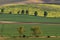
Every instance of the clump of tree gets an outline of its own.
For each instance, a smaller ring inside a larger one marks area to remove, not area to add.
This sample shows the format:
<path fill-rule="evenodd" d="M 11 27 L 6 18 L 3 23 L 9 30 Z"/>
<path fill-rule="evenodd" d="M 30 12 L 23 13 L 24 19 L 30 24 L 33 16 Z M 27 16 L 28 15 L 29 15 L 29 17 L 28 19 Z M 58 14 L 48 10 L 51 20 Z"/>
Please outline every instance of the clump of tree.
<path fill-rule="evenodd" d="M 37 37 L 39 37 L 39 36 L 41 33 L 40 27 L 38 26 L 34 26 L 31 28 L 32 34 L 33 35 Z"/>
<path fill-rule="evenodd" d="M 44 17 L 46 17 L 48 13 L 46 12 L 48 11 L 44 11 Z"/>
<path fill-rule="evenodd" d="M 22 16 L 24 14 L 24 10 L 22 10 L 21 12 Z"/>
<path fill-rule="evenodd" d="M 26 15 L 30 14 L 29 13 L 28 9 L 27 11 L 26 9 Z"/>
<path fill-rule="evenodd" d="M 38 14 L 38 12 L 36 10 L 34 13 L 34 16 L 37 16 Z"/>
<path fill-rule="evenodd" d="M 18 29 L 19 34 L 22 38 L 23 35 L 25 37 L 24 33 L 25 29 L 24 31 L 24 26 L 20 27 Z"/>

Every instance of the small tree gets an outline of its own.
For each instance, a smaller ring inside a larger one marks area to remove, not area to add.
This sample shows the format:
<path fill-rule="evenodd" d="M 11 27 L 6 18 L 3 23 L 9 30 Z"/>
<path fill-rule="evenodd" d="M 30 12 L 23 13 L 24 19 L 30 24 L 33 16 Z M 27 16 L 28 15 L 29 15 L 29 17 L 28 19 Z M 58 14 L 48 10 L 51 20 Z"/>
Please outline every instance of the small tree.
<path fill-rule="evenodd" d="M 48 13 L 46 12 L 48 11 L 44 11 L 44 17 L 46 17 Z"/>
<path fill-rule="evenodd" d="M 10 14 L 12 14 L 11 10 L 9 13 Z"/>
<path fill-rule="evenodd" d="M 16 13 L 19 14 L 20 14 L 20 10 Z"/>
<path fill-rule="evenodd" d="M 2 8 L 1 11 L 1 13 L 4 13 L 4 8 Z"/>
<path fill-rule="evenodd" d="M 39 26 L 35 26 L 31 28 L 32 34 L 37 37 L 40 35 L 38 34 L 42 34 L 41 33 Z"/>
<path fill-rule="evenodd" d="M 24 35 L 24 27 L 20 27 L 19 26 L 18 31 L 21 37 L 22 36 Z"/>
<path fill-rule="evenodd" d="M 30 14 L 29 13 L 28 9 L 27 11 L 26 9 L 26 15 Z"/>
<path fill-rule="evenodd" d="M 22 16 L 24 14 L 24 10 L 22 10 L 21 12 Z"/>
<path fill-rule="evenodd" d="M 37 16 L 38 14 L 36 10 L 34 13 L 34 16 Z"/>

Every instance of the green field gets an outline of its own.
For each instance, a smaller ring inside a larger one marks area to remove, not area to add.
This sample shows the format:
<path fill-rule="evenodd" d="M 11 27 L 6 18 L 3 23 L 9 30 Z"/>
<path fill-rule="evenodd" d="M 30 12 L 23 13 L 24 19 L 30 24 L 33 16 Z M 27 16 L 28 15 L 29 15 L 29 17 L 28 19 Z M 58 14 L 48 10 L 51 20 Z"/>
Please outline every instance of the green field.
<path fill-rule="evenodd" d="M 0 32 L 3 27 L 3 33 L 2 31 L 1 35 L 6 36 L 18 36 L 19 35 L 17 29 L 18 28 L 21 26 L 25 26 L 25 30 L 26 30 L 25 34 L 28 36 L 30 36 L 30 31 L 31 33 L 30 29 L 31 27 L 37 25 L 35 26 L 40 26 L 40 28 L 42 32 L 41 36 L 48 36 L 46 35 L 55 36 L 53 35 L 58 36 L 60 35 L 60 25 L 58 24 L 0 24 Z M 60 18 L 52 18 L 46 17 L 48 18 L 37 16 L 32 16 L 26 15 L 22 15 L 14 14 L 16 15 L 12 14 L 0 14 L 0 21 L 8 21 L 21 22 L 47 22 L 56 23 L 60 23 Z"/>
<path fill-rule="evenodd" d="M 29 15 L 33 15 L 34 14 L 34 11 L 37 11 L 38 12 L 38 16 L 45 16 L 43 15 L 44 14 L 44 11 L 47 11 L 48 13 L 47 17 L 60 17 L 60 5 L 54 5 L 54 4 L 26 4 L 26 5 L 10 5 L 10 6 L 7 6 L 5 5 L 5 6 L 2 6 L 0 7 L 0 10 L 1 8 L 5 8 L 5 10 L 4 13 L 9 13 L 11 11 L 13 14 L 17 14 L 17 11 L 19 11 L 20 10 L 20 12 L 21 12 L 21 10 L 25 10 L 26 11 L 26 10 L 29 10 Z M 21 13 L 20 14 L 21 14 Z"/>
<path fill-rule="evenodd" d="M 40 34 L 40 36 L 60 36 L 60 5 L 54 5 L 54 4 L 38 4 L 36 5 L 36 4 L 29 4 L 29 5 L 28 4 L 27 5 L 13 5 L 13 6 L 12 5 L 11 6 L 0 6 L 0 9 L 2 8 L 4 8 L 5 10 L 4 10 L 4 14 L 0 14 L 0 21 L 12 21 L 12 22 L 42 22 L 40 24 L 2 24 L 0 23 L 0 36 L 4 36 L 4 37 L 11 37 L 12 38 L 6 39 L 6 40 L 60 40 L 60 38 L 13 38 L 13 36 L 19 36 L 19 34 L 17 28 L 24 26 L 25 32 L 24 33 L 26 36 L 31 36 L 31 30 L 30 29 L 31 27 L 33 27 L 33 26 L 39 26 L 42 33 Z M 17 14 L 17 11 L 19 11 L 19 10 L 21 11 L 21 10 L 25 10 L 26 11 L 26 10 L 29 10 L 29 15 L 26 15 L 26 13 L 24 15 L 21 15 L 21 12 L 20 12 L 20 14 Z M 43 17 L 43 15 L 44 13 L 43 12 L 46 10 L 48 13 L 47 17 Z M 36 11 L 38 12 L 38 16 L 34 16 L 34 13 Z M 46 24 L 46 21 L 47 23 L 54 23 L 54 24 Z M 12 14 L 8 14 L 9 12 L 12 11 Z M 57 23 L 55 24 L 55 23 Z M 0 10 L 1 11 L 1 10 Z M 59 24 L 58 24 L 59 23 Z"/>
<path fill-rule="evenodd" d="M 12 14 L 0 14 L 0 21 L 10 21 L 23 22 L 49 22 L 56 23 L 60 23 L 60 18 L 56 18 L 54 17 L 52 18 L 48 17 L 44 17 L 36 16 L 30 15 L 32 16 L 26 15 L 22 15 L 14 14 L 16 15 Z"/>
<path fill-rule="evenodd" d="M 4 36 L 18 36 L 19 34 L 17 30 L 17 28 L 22 27 L 20 26 L 24 26 L 25 30 L 25 33 L 23 33 L 27 36 L 31 36 L 31 32 L 30 28 L 34 26 L 39 26 L 42 33 L 42 34 L 39 35 L 42 36 L 49 36 L 47 35 L 52 36 L 60 36 L 60 25 L 56 25 L 44 24 L 0 24 L 0 33 L 2 28 L 3 28 L 3 32 L 1 34 Z"/>

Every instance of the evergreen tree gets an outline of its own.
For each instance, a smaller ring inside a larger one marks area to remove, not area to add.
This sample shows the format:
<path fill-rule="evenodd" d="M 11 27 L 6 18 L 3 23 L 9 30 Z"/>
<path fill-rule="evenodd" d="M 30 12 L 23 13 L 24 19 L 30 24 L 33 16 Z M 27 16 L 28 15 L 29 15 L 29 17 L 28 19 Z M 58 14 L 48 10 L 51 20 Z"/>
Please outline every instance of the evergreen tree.
<path fill-rule="evenodd" d="M 30 14 L 29 13 L 28 9 L 27 11 L 26 9 L 26 15 Z"/>
<path fill-rule="evenodd" d="M 19 14 L 20 14 L 20 10 L 16 13 Z"/>
<path fill-rule="evenodd" d="M 10 14 L 12 14 L 11 10 L 9 13 Z"/>
<path fill-rule="evenodd" d="M 38 14 L 36 10 L 34 13 L 34 16 L 37 16 Z"/>
<path fill-rule="evenodd" d="M 48 13 L 46 12 L 48 11 L 44 11 L 44 17 L 46 17 Z"/>
<path fill-rule="evenodd" d="M 24 10 L 22 10 L 21 12 L 22 16 L 24 14 Z"/>
<path fill-rule="evenodd" d="M 1 13 L 4 13 L 4 8 L 2 8 L 1 11 Z"/>

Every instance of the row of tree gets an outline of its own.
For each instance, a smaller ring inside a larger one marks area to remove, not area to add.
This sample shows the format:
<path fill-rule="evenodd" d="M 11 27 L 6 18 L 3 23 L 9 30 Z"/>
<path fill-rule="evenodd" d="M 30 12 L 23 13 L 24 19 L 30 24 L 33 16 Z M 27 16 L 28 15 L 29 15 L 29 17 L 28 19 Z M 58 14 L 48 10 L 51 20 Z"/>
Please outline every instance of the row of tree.
<path fill-rule="evenodd" d="M 31 30 L 31 34 L 34 36 L 39 37 L 39 36 L 41 33 L 40 27 L 38 26 L 34 26 L 29 30 Z M 19 26 L 18 31 L 21 37 L 22 36 L 27 36 L 23 33 L 26 32 L 24 28 L 25 27 L 20 27 Z"/>
<path fill-rule="evenodd" d="M 24 11 L 23 9 L 21 12 L 22 15 L 25 14 L 25 11 L 27 16 L 28 14 L 29 16 L 29 11 L 28 10 Z M 38 12 L 36 10 L 34 13 L 34 16 L 37 16 L 38 14 Z M 48 11 L 44 11 L 44 17 L 46 17 L 48 13 L 46 12 Z M 0 14 L 4 13 L 4 8 L 2 8 L 0 13 L 2 13 Z M 18 12 L 17 10 L 17 14 L 20 14 L 20 9 Z M 11 10 L 9 13 L 10 14 L 12 14 Z"/>

